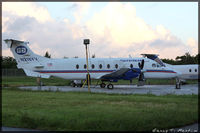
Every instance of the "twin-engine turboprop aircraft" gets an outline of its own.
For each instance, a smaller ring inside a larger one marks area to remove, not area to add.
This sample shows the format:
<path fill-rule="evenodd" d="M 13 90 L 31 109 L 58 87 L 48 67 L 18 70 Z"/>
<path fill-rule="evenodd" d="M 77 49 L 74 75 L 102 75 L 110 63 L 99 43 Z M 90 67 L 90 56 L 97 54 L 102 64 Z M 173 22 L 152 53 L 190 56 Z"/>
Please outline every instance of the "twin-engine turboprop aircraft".
<path fill-rule="evenodd" d="M 89 58 L 89 71 L 91 79 L 97 79 L 101 80 L 100 87 L 102 88 L 106 87 L 105 81 L 108 81 L 107 88 L 109 89 L 113 89 L 113 84 L 111 83 L 121 79 L 126 80 L 131 80 L 134 78 L 138 78 L 139 82 L 145 81 L 143 79 L 154 78 L 159 79 L 163 78 L 166 79 L 173 78 L 177 79 L 176 88 L 180 88 L 181 79 L 198 79 L 198 65 L 171 65 L 164 63 L 159 59 L 157 55 L 151 54 L 141 54 L 145 57 L 137 58 Z M 73 80 L 85 80 L 87 75 L 87 67 L 85 58 L 80 58 L 58 59 L 52 59 L 40 56 L 32 52 L 28 46 L 27 47 L 28 42 L 21 41 L 10 39 L 6 39 L 5 42 L 12 52 L 17 62 L 17 67 L 22 68 L 25 72 L 27 76 L 37 77 L 48 78 L 52 76 Z"/>

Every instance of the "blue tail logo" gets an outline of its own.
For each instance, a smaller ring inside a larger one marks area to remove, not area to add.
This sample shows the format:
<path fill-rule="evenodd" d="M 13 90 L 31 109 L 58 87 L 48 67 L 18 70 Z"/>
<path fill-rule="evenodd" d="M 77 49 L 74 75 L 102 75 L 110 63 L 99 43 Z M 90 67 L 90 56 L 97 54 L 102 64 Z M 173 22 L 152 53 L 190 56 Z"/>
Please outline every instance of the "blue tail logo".
<path fill-rule="evenodd" d="M 28 50 L 27 49 L 25 46 L 18 46 L 17 48 L 16 46 L 15 52 L 20 55 L 22 55 L 26 54 Z"/>

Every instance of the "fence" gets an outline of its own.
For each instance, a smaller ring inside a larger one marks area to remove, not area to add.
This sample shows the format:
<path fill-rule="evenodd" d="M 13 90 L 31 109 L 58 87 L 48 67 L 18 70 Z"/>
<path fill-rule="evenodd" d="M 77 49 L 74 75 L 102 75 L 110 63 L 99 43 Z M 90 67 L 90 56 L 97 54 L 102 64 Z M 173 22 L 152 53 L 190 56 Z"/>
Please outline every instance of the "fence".
<path fill-rule="evenodd" d="M 26 76 L 26 75 L 22 69 L 2 69 L 2 77 L 6 77 L 13 76 L 17 77 L 20 76 Z"/>

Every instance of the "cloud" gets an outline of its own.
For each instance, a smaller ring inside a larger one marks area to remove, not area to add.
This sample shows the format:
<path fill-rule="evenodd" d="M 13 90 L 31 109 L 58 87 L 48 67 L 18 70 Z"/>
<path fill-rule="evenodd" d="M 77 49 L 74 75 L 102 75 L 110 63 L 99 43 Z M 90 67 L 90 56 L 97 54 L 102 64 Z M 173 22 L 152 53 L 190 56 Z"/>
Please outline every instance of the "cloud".
<path fill-rule="evenodd" d="M 87 14 L 90 7 L 90 2 L 76 2 L 71 6 L 71 10 L 72 8 L 74 12 L 73 15 L 74 15 L 76 24 L 80 24 L 82 19 L 83 19 L 86 14 Z"/>
<path fill-rule="evenodd" d="M 190 51 L 189 52 L 193 54 L 196 53 L 198 53 L 198 45 L 197 41 L 193 38 L 192 37 L 188 39 L 186 44 Z"/>
<path fill-rule="evenodd" d="M 177 37 L 171 33 L 169 29 L 166 28 L 162 25 L 157 25 L 155 29 L 146 23 L 143 19 L 138 17 L 136 12 L 136 8 L 132 4 L 128 3 L 122 4 L 124 3 L 109 3 L 99 12 L 95 14 L 86 24 L 88 34 L 95 42 L 96 48 L 94 48 L 97 53 L 99 53 L 100 45 L 105 47 L 103 49 L 109 54 L 113 56 L 123 57 L 127 57 L 130 53 L 138 56 L 142 53 L 151 53 L 162 55 L 159 57 L 170 58 L 174 58 L 178 55 L 184 54 L 191 47 L 188 47 Z M 106 54 L 100 54 L 103 55 L 108 55 L 104 52 L 102 52 Z M 107 45 L 104 45 L 105 41 Z"/>
<path fill-rule="evenodd" d="M 42 6 L 39 5 L 33 2 L 3 2 L 2 5 L 2 9 L 4 13 L 9 12 L 11 14 L 12 14 L 16 16 L 25 16 L 34 17 L 37 21 L 42 22 L 50 21 L 51 19 L 50 15 L 46 7 Z M 12 19 L 9 20 L 12 21 Z"/>
<path fill-rule="evenodd" d="M 95 14 L 93 18 L 87 22 L 87 26 L 90 32 L 101 38 L 102 37 L 103 37 L 106 33 L 111 41 L 112 39 L 112 45 L 115 46 L 120 46 L 127 47 L 133 43 L 137 43 L 143 41 L 150 41 L 156 37 L 155 33 L 152 28 L 143 21 L 143 20 L 136 16 L 136 8 L 129 3 L 128 4 L 114 3 L 110 3 L 100 12 Z"/>
<path fill-rule="evenodd" d="M 90 46 L 90 52 L 91 54 L 95 53 L 96 57 L 128 57 L 129 53 L 133 57 L 139 56 L 143 53 L 159 54 L 161 58 L 174 58 L 189 51 L 193 54 L 197 54 L 197 41 L 192 38 L 188 39 L 187 43 L 183 42 L 168 29 L 162 25 L 157 25 L 155 29 L 149 25 L 141 18 L 137 14 L 136 9 L 131 3 L 124 3 L 112 2 L 108 4 L 98 12 L 92 15 L 93 16 L 86 21 L 82 21 L 89 10 L 91 4 L 87 2 L 81 3 L 75 3 L 71 8 L 74 12 L 75 22 L 67 18 L 60 20 L 52 19 L 48 11 L 45 7 L 35 3 L 23 2 L 12 3 L 3 3 L 2 24 L 3 39 L 10 38 L 28 41 L 30 42 L 30 46 L 36 54 L 44 55 L 47 50 L 53 58 L 72 57 L 76 56 L 85 57 L 83 41 L 84 38 L 89 38 L 91 43 Z M 3 55 L 7 55 L 9 54 L 7 49 L 3 44 Z"/>
<path fill-rule="evenodd" d="M 66 21 L 57 21 L 52 19 L 49 14 L 46 8 L 34 3 L 28 3 L 30 2 L 24 3 L 25 2 L 16 3 L 10 2 L 12 3 L 4 3 L 3 6 L 3 15 L 2 17 L 3 21 L 2 26 L 3 24 L 3 31 L 2 38 L 5 39 L 10 38 L 20 40 L 29 41 L 30 43 L 30 48 L 36 53 L 40 55 L 44 55 L 46 51 L 50 51 L 49 52 L 52 56 L 53 57 L 58 57 L 62 58 L 64 56 L 72 57 L 75 56 L 83 56 L 80 51 L 80 47 L 79 46 L 81 43 L 80 44 L 79 40 L 74 40 L 73 37 L 71 30 L 72 29 L 67 21 L 67 19 L 64 20 Z M 3 41 L 2 43 L 3 45 L 2 50 L 2 54 L 5 55 L 13 55 L 8 50 L 5 43 Z M 47 13 L 47 17 L 40 19 L 39 15 L 45 16 Z M 17 11 L 20 7 L 24 7 L 24 6 L 27 7 L 22 9 L 24 10 Z M 36 10 L 35 14 L 33 11 Z"/>

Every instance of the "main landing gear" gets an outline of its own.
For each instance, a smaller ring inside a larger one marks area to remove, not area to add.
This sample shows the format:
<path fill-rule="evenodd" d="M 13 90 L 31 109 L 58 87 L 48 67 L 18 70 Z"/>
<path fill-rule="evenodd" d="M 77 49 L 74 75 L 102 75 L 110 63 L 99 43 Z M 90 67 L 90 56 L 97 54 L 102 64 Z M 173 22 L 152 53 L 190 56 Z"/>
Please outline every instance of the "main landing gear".
<path fill-rule="evenodd" d="M 75 86 L 79 87 L 82 87 L 83 85 L 82 81 L 80 80 L 73 80 L 74 81 L 71 81 L 70 85 L 73 87 L 77 87 Z"/>
<path fill-rule="evenodd" d="M 113 89 L 114 87 L 114 85 L 110 83 L 107 85 L 108 90 L 109 89 Z M 100 85 L 101 88 L 105 88 L 106 86 L 106 85 L 103 81 Z"/>

